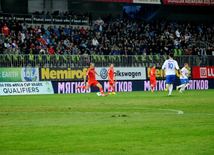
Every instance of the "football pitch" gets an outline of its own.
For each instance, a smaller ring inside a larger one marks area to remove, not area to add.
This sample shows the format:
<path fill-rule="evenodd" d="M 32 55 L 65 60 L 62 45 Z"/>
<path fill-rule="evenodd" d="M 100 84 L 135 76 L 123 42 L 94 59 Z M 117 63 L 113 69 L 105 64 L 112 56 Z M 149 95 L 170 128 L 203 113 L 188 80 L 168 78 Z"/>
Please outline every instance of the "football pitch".
<path fill-rule="evenodd" d="M 0 155 L 11 154 L 18 154 L 22 155 L 29 154 L 112 154 L 116 155 L 121 154 L 134 154 L 138 155 L 149 154 L 209 154 L 214 154 L 214 90 L 188 90 L 181 94 L 176 91 L 172 91 L 172 97 L 167 96 L 168 92 L 163 91 L 153 92 L 122 92 L 106 97 L 97 97 L 96 93 L 84 94 L 62 94 L 46 95 L 12 96 L 0 96 Z"/>

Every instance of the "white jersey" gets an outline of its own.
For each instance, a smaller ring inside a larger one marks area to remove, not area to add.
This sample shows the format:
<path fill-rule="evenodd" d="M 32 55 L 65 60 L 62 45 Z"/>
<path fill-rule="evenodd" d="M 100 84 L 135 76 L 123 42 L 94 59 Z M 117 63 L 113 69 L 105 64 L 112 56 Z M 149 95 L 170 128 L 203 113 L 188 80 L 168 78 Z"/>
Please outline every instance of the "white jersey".
<path fill-rule="evenodd" d="M 165 69 L 165 74 L 168 75 L 175 75 L 176 73 L 175 74 L 175 69 L 179 70 L 179 68 L 178 64 L 176 60 L 169 59 L 165 61 L 162 67 L 162 69 Z"/>
<path fill-rule="evenodd" d="M 181 70 L 181 75 L 182 73 L 183 77 L 180 75 L 180 79 L 188 79 L 188 76 L 189 72 L 184 66 Z"/>

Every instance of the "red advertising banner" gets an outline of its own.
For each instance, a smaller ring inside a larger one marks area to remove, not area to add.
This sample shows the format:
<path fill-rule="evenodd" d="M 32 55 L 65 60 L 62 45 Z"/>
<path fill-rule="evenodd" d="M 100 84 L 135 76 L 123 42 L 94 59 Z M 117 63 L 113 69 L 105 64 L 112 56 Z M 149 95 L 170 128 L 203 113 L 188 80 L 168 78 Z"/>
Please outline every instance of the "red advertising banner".
<path fill-rule="evenodd" d="M 210 79 L 214 78 L 214 67 L 192 67 L 193 77 L 193 79 Z"/>
<path fill-rule="evenodd" d="M 205 6 L 214 6 L 214 0 L 163 0 L 164 5 L 165 4 L 178 5 L 190 5 Z"/>
<path fill-rule="evenodd" d="M 148 4 L 161 4 L 160 0 L 86 0 L 88 1 L 92 1 L 107 2 L 116 2 L 129 3 L 133 3 Z"/>
<path fill-rule="evenodd" d="M 133 3 L 133 0 L 87 0 L 89 1 L 93 1 L 106 2 L 118 2 L 129 3 Z"/>

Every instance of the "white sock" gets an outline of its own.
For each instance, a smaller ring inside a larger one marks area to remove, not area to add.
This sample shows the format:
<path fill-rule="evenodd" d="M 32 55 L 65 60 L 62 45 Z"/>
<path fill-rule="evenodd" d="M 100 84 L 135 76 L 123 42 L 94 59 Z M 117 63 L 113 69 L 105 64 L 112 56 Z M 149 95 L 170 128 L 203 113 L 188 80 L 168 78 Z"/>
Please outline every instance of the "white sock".
<path fill-rule="evenodd" d="M 173 85 L 172 83 L 169 87 L 169 95 L 171 95 L 173 89 Z"/>
<path fill-rule="evenodd" d="M 182 84 L 176 87 L 180 88 L 184 86 L 186 85 L 184 84 Z"/>
<path fill-rule="evenodd" d="M 187 84 L 186 84 L 185 88 L 191 84 L 189 83 Z"/>
<path fill-rule="evenodd" d="M 185 84 L 180 90 L 180 92 L 185 90 Z"/>
<path fill-rule="evenodd" d="M 187 84 L 183 87 L 182 88 L 181 90 L 184 91 L 186 87 L 190 85 L 189 83 Z"/>

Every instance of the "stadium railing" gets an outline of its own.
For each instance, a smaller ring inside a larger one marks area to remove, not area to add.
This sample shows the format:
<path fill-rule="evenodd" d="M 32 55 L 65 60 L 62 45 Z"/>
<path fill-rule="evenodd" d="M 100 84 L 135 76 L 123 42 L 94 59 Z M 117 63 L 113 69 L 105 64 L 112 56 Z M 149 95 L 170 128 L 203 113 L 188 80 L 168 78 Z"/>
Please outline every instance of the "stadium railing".
<path fill-rule="evenodd" d="M 89 66 L 90 63 L 95 63 L 96 68 L 97 67 L 104 67 L 108 66 L 112 63 L 114 63 L 115 67 L 150 67 L 154 63 L 157 67 L 161 67 L 164 62 L 169 57 L 166 55 L 152 55 L 154 56 L 149 55 L 145 56 L 133 55 L 126 56 L 122 55 L 123 56 L 109 55 L 92 55 L 88 56 L 80 55 L 28 55 L 13 55 L 1 54 L 0 57 L 0 67 L 48 67 L 57 68 L 72 67 L 70 68 L 79 67 L 85 67 Z M 178 61 L 179 66 L 183 66 L 184 63 L 188 63 L 191 67 L 194 66 L 213 66 L 214 64 L 214 56 L 201 56 L 193 55 L 185 56 L 181 55 L 183 56 L 175 56 L 174 59 Z"/>
<path fill-rule="evenodd" d="M 15 20 L 17 19 L 20 23 L 33 24 L 52 24 L 73 25 L 89 25 L 89 17 L 85 17 L 77 16 L 73 17 L 69 16 L 65 16 L 57 15 L 59 16 L 53 15 L 43 15 L 25 14 L 5 14 L 5 13 L 0 15 L 0 20 L 5 20 L 9 19 L 10 20 L 14 19 Z"/>

